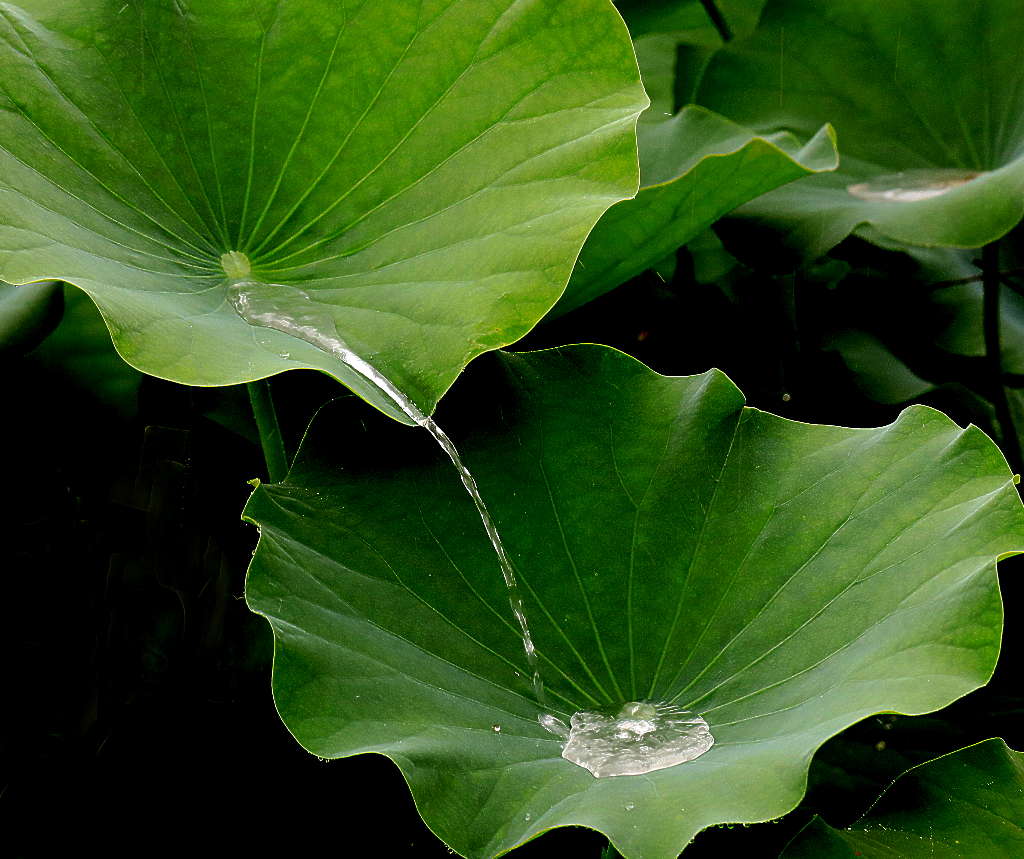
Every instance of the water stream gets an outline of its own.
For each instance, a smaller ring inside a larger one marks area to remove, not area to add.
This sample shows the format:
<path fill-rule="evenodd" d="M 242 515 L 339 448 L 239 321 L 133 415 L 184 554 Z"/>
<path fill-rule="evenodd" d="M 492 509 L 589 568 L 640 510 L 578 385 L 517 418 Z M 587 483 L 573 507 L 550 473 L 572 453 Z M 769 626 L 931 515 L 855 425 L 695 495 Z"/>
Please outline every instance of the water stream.
<path fill-rule="evenodd" d="M 237 252 L 229 252 L 221 260 L 225 271 L 234 281 L 229 289 L 229 299 L 239 316 L 251 325 L 269 328 L 297 337 L 330 354 L 364 378 L 388 397 L 400 411 L 431 435 L 453 463 L 462 484 L 472 500 L 496 555 L 512 611 L 519 628 L 535 695 L 539 703 L 545 704 L 545 696 L 535 647 L 526 616 L 521 592 L 511 563 L 492 516 L 480 492 L 475 478 L 463 462 L 457 448 L 440 426 L 372 365 L 350 349 L 338 335 L 331 316 L 303 290 L 290 286 L 274 284 L 270 289 L 267 284 L 245 279 L 250 273 L 248 260 Z"/>
<path fill-rule="evenodd" d="M 239 316 L 251 325 L 273 329 L 302 340 L 333 356 L 387 396 L 405 416 L 428 431 L 452 462 L 477 511 L 498 561 L 512 611 L 518 625 L 537 703 L 544 707 L 547 703 L 534 644 L 513 566 L 475 479 L 447 434 L 390 380 L 349 347 L 339 335 L 328 311 L 301 289 L 286 285 L 268 284 L 250 279 L 251 267 L 245 255 L 235 251 L 222 255 L 221 264 L 230 281 L 229 300 Z M 537 720 L 548 731 L 564 741 L 562 758 L 589 770 L 596 777 L 641 774 L 676 765 L 703 755 L 715 743 L 707 723 L 699 716 L 669 705 L 647 702 L 629 702 L 608 713 L 583 710 L 572 715 L 569 726 L 552 714 L 541 713 Z M 501 725 L 493 725 L 491 730 L 500 734 Z"/>

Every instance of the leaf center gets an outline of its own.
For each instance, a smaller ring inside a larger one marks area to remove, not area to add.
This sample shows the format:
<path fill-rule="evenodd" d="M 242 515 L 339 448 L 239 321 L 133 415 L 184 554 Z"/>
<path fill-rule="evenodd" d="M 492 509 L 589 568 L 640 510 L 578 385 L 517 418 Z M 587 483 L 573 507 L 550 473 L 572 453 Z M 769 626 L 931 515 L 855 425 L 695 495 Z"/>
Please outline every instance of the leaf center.
<path fill-rule="evenodd" d="M 233 250 L 225 253 L 220 257 L 220 262 L 221 266 L 228 278 L 235 280 L 246 278 L 251 274 L 251 264 L 249 258 L 242 252 Z"/>

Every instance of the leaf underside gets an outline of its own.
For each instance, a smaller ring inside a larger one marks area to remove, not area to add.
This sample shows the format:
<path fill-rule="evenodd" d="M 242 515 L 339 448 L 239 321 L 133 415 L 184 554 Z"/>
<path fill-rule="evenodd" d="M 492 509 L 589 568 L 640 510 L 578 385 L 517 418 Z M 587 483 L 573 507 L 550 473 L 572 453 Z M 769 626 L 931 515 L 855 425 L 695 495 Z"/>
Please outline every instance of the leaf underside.
<path fill-rule="evenodd" d="M 896 856 L 926 856 L 941 859 L 959 859 L 963 857 L 1017 857 L 1024 853 L 1024 754 L 1010 750 L 1002 740 L 990 739 L 917 766 L 900 776 L 862 819 L 849 829 L 837 830 L 815 818 L 783 852 L 784 859 L 843 859 L 857 857 L 880 859 Z"/>

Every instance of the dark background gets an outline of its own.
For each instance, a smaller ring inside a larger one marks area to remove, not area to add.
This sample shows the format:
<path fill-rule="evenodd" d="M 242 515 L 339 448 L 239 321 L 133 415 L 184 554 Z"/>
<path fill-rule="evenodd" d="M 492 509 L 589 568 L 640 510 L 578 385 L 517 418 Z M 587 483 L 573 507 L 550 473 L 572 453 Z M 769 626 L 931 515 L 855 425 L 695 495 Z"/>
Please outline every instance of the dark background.
<path fill-rule="evenodd" d="M 266 477 L 244 389 L 192 389 L 117 369 L 108 345 L 81 326 L 80 303 L 47 343 L 26 355 L 0 358 L 5 407 L 1 428 L 9 511 L 3 516 L 3 734 L 0 764 L 0 831 L 5 855 L 32 857 L 96 850 L 107 856 L 177 853 L 338 854 L 447 856 L 450 852 L 421 824 L 399 770 L 378 755 L 324 762 L 300 749 L 276 715 L 270 691 L 271 637 L 265 621 L 249 613 L 243 598 L 244 575 L 257 533 L 239 518 L 253 477 Z M 889 423 L 901 407 L 874 402 L 828 341 L 839 324 L 893 333 L 937 384 L 922 400 L 992 432 L 981 360 L 935 352 L 921 314 L 919 277 L 894 255 L 880 261 L 854 241 L 839 250 L 843 273 L 771 276 L 740 267 L 713 283 L 700 283 L 694 259 L 684 248 L 670 281 L 648 273 L 585 308 L 541 326 L 516 349 L 576 342 L 604 342 L 630 352 L 663 374 L 690 374 L 719 366 L 746 392 L 750 404 L 800 420 L 861 426 Z M 837 826 L 851 822 L 891 780 L 910 765 L 986 737 L 999 736 L 1021 749 L 1022 697 L 1011 667 L 1019 650 L 1019 558 L 1000 565 L 1009 622 L 1000 671 L 991 685 L 932 717 L 872 717 L 826 745 L 815 759 L 808 798 L 781 822 L 749 827 L 720 827 L 701 834 L 686 856 L 774 855 L 815 811 Z M 271 382 L 290 454 L 316 408 L 346 393 L 328 378 L 311 372 L 293 372 Z M 522 856 L 601 856 L 604 838 L 584 830 L 559 830 L 516 852 Z M 56 342 L 105 352 L 108 360 L 91 362 Z"/>

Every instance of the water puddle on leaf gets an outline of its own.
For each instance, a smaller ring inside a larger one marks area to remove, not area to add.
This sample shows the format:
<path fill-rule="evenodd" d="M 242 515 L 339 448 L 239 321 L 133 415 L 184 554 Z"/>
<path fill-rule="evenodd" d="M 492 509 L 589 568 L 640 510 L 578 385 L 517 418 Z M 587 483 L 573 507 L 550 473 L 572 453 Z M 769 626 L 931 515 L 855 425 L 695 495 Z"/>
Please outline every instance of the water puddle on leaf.
<path fill-rule="evenodd" d="M 590 771 L 597 778 L 628 775 L 640 775 L 667 768 L 696 759 L 712 748 L 714 741 L 707 722 L 699 715 L 668 704 L 645 702 L 630 702 L 613 711 L 579 711 L 572 716 L 568 727 L 557 717 L 545 714 L 538 718 L 541 725 L 566 741 L 562 751 L 563 758 Z"/>
<path fill-rule="evenodd" d="M 472 500 L 496 555 L 512 611 L 517 623 L 532 677 L 533 690 L 538 702 L 544 706 L 545 696 L 535 647 L 525 613 L 523 600 L 513 568 L 488 507 L 481 495 L 475 478 L 463 462 L 457 449 L 446 433 L 407 396 L 373 366 L 349 348 L 338 333 L 328 305 L 317 302 L 305 290 L 282 284 L 269 284 L 248 279 L 252 268 L 248 259 L 242 252 L 231 251 L 221 256 L 221 264 L 230 281 L 228 298 L 238 315 L 250 325 L 273 329 L 303 340 L 329 354 L 364 378 L 385 395 L 412 421 L 427 430 L 451 460 L 465 489 Z M 500 726 L 496 725 L 491 729 L 500 733 Z"/>
<path fill-rule="evenodd" d="M 867 182 L 847 185 L 848 193 L 860 199 L 876 202 L 916 202 L 940 196 L 977 178 L 982 175 L 981 171 L 958 169 L 918 169 L 877 177 Z"/>

